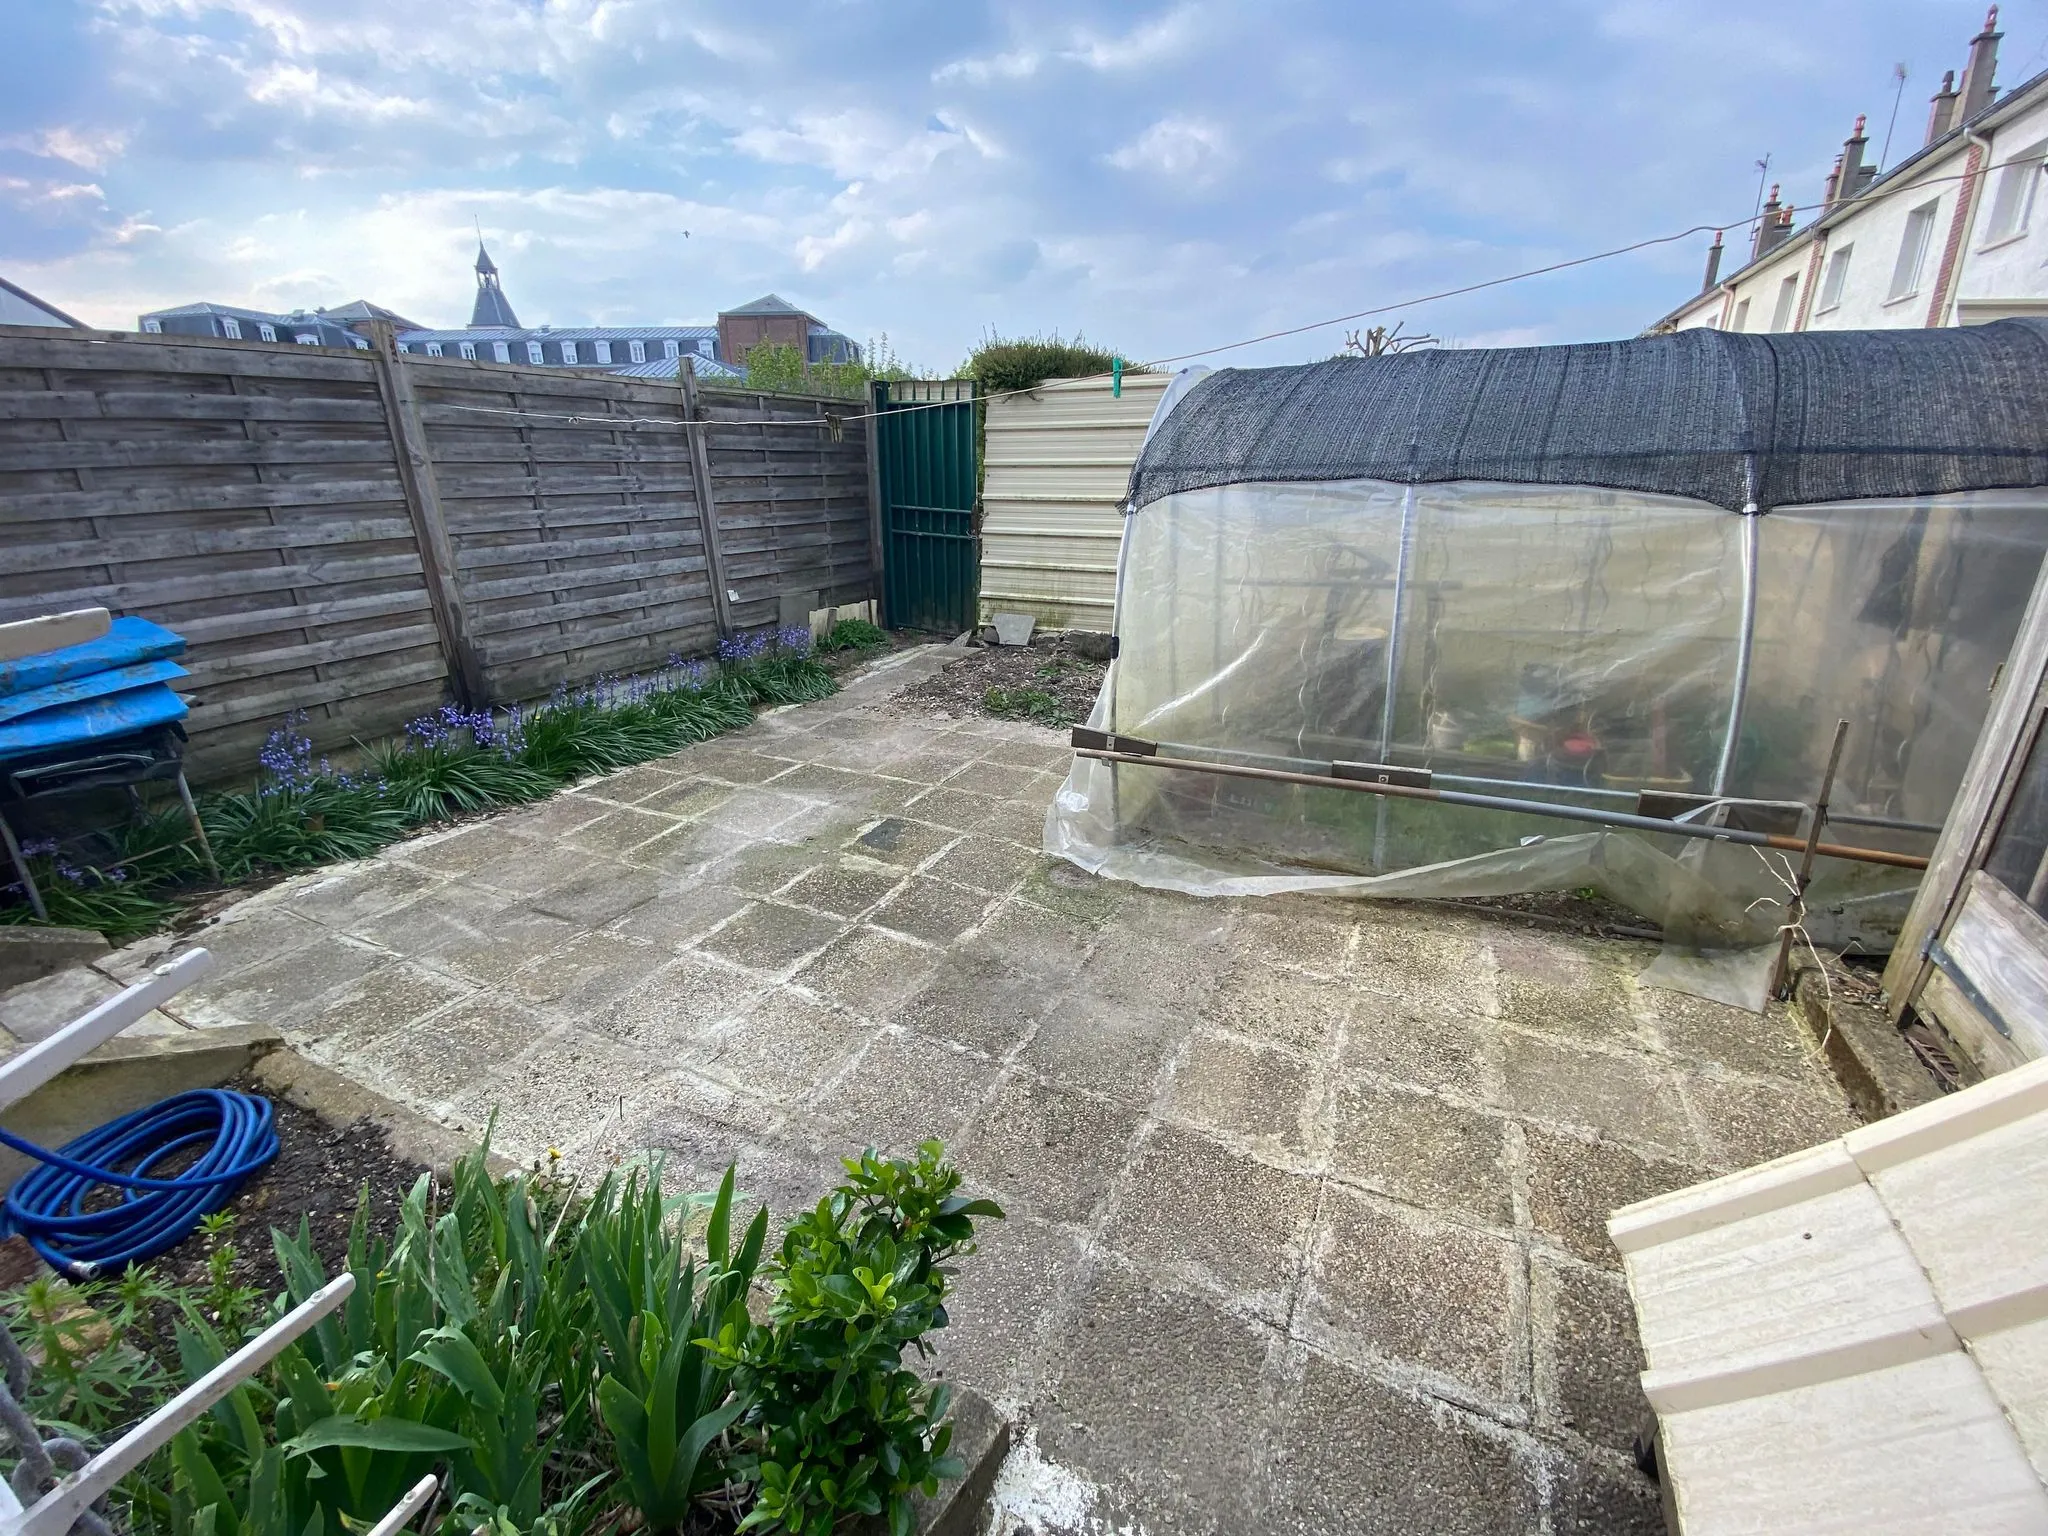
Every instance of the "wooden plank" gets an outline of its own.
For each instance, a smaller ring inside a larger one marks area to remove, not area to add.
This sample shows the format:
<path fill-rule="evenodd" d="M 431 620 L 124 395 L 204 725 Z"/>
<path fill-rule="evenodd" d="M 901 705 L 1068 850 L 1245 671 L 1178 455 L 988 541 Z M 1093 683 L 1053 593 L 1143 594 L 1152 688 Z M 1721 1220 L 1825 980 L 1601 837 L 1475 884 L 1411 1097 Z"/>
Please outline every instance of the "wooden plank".
<path fill-rule="evenodd" d="M 713 467 L 705 440 L 709 433 L 693 427 L 687 434 L 692 459 L 695 496 L 708 566 L 715 616 L 720 635 L 729 634 L 733 628 L 730 593 L 722 553 L 718 506 L 713 487 Z M 678 366 L 685 422 L 696 423 L 703 419 L 701 398 L 693 362 L 685 357 Z"/>
<path fill-rule="evenodd" d="M 9 558 L 15 569 L 26 571 L 61 571 L 85 566 L 119 564 L 252 551 L 337 546 L 411 539 L 414 533 L 408 519 L 343 517 L 318 522 L 235 529 L 168 530 L 130 537 L 110 536 L 101 540 L 37 544 L 10 551 Z"/>
<path fill-rule="evenodd" d="M 154 469 L 199 467 L 389 462 L 389 440 L 273 439 L 240 441 L 228 439 L 187 442 L 159 439 L 127 440 L 85 440 L 10 448 L 0 467 L 9 472 L 88 468 L 125 468 Z"/>
<path fill-rule="evenodd" d="M 437 630 L 429 624 L 401 626 L 361 635 L 327 639 L 271 649 L 244 652 L 237 651 L 193 662 L 192 669 L 198 686 L 238 681 L 274 673 L 437 644 Z"/>
<path fill-rule="evenodd" d="M 549 593 L 559 594 L 586 587 L 632 580 L 649 581 L 680 575 L 694 575 L 706 571 L 707 559 L 700 555 L 650 563 L 632 572 L 598 568 L 575 571 L 547 570 L 517 577 L 492 580 L 472 578 L 466 583 L 470 600 L 479 603 L 497 599 Z"/>
<path fill-rule="evenodd" d="M 401 500 L 403 487 L 395 473 L 384 477 L 267 486 L 254 481 L 227 485 L 177 485 L 154 490 L 137 486 L 108 490 L 9 495 L 7 505 L 11 520 L 22 522 L 266 508 L 279 510 L 377 504 Z"/>
<path fill-rule="evenodd" d="M 0 421 L 63 418 L 117 421 L 166 421 L 254 420 L 287 423 L 358 424 L 382 429 L 382 412 L 377 402 L 327 397 L 303 398 L 122 390 L 92 391 L 62 390 L 33 394 L 0 390 Z"/>
<path fill-rule="evenodd" d="M 2009 1029 L 2011 1047 L 2027 1060 L 2048 1055 L 2048 923 L 2011 893 L 1993 876 L 1979 868 L 1969 876 L 1963 901 L 1942 939 L 1949 956 Z"/>
<path fill-rule="evenodd" d="M 701 622 L 711 625 L 715 622 L 709 599 L 708 582 L 691 582 L 653 591 L 644 588 L 578 601 L 559 601 L 548 605 L 480 615 L 473 620 L 473 630 L 480 640 L 522 631 L 577 622 L 635 609 L 701 608 Z"/>
<path fill-rule="evenodd" d="M 394 329 L 389 321 L 377 318 L 370 326 L 376 377 L 386 408 L 408 511 L 414 524 L 420 564 L 458 696 L 471 709 L 486 703 L 488 696 L 482 665 L 468 634 L 467 621 L 455 576 L 455 555 L 443 516 L 432 461 L 403 355 L 397 353 Z"/>
<path fill-rule="evenodd" d="M 2018 780 L 2027 738 L 2037 731 L 2048 697 L 2048 562 L 2043 562 L 2012 647 L 1997 680 L 1996 693 L 1917 894 L 1902 923 L 1901 932 L 1883 976 L 1883 989 L 1895 1020 L 1911 1007 L 1931 968 L 1923 961 L 1926 941 L 1941 929 L 1963 895 L 1967 873 L 1981 864 L 2002 809 Z"/>
<path fill-rule="evenodd" d="M 458 558 L 459 569 L 468 569 L 538 560 L 554 560 L 677 549 L 701 545 L 697 529 L 676 524 L 657 532 L 605 537 L 577 537 L 500 545 L 466 542 Z"/>
<path fill-rule="evenodd" d="M 196 576 L 125 579 L 90 583 L 36 596 L 0 597 L 0 612 L 28 607 L 72 607 L 98 605 L 128 611 L 277 590 L 295 585 L 322 586 L 417 575 L 420 565 L 416 553 L 365 558 L 353 558 L 213 572 Z M 17 613 L 17 617 L 31 617 L 35 614 Z"/>
<path fill-rule="evenodd" d="M 41 338 L 10 336 L 0 341 L 0 367 L 45 367 L 73 371 L 114 370 L 174 374 L 208 374 L 371 383 L 369 354 L 288 344 L 240 344 L 219 339 L 191 339 L 167 345 L 156 337 L 115 341 L 80 341 L 46 332 Z"/>

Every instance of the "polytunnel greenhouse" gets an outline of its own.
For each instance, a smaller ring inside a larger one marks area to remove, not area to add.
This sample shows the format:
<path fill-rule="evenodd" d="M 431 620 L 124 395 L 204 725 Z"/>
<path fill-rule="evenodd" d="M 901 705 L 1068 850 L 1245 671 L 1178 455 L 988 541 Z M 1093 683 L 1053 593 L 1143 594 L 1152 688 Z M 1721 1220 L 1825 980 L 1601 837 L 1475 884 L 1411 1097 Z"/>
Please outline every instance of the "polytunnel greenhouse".
<path fill-rule="evenodd" d="M 1800 835 L 1842 719 L 1849 722 L 1825 831 L 1877 854 L 1926 855 L 1953 798 L 2048 543 L 2048 324 L 2013 319 L 1969 329 L 1746 335 L 1700 330 L 1601 345 L 1441 351 L 1184 377 L 1168 392 L 1132 475 L 1117 578 L 1116 657 L 1082 743 L 1119 751 L 1079 757 L 1048 818 L 1048 848 L 1104 874 L 1197 893 L 1473 896 L 1592 887 L 1665 928 L 1664 981 L 1758 1005 L 1757 954 L 1774 947 L 1797 854 L 1653 829 L 1658 820 Z M 1919 879 L 1911 867 L 1822 856 L 1804 926 L 1818 945 L 1884 952 Z M 1347 793 L 1343 778 L 1392 781 L 1408 793 Z M 1601 816 L 1578 823 L 1528 811 L 1529 801 Z"/>

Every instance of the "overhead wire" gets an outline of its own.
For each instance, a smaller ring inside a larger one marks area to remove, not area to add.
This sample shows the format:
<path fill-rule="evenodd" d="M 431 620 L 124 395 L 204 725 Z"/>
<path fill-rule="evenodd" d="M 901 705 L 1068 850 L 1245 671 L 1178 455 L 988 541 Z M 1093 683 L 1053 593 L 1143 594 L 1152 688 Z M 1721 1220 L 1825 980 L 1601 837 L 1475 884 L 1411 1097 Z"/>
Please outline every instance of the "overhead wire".
<path fill-rule="evenodd" d="M 1495 277 L 1377 305 L 1204 348 L 1125 364 L 1121 373 L 1154 369 L 1324 329 L 1425 304 L 1475 293 L 1600 262 L 1710 232 L 1719 233 L 1752 221 L 1745 218 L 1695 224 L 1685 229 Z M 629 426 L 676 430 L 755 425 L 833 426 L 967 402 L 960 400 L 906 401 L 885 409 L 850 412 L 824 410 L 815 418 L 761 417 L 682 421 L 670 418 L 558 413 L 435 402 L 440 409 L 617 428 Z M 1845 201 L 1863 207 L 1906 192 L 1922 192 L 1930 186 L 1988 176 L 2015 164 L 2042 164 L 2023 156 L 1971 171 L 1919 179 L 1881 190 L 1874 187 Z M 1027 386 L 973 396 L 978 403 L 1033 393 L 1039 386 Z M 1074 383 L 1113 378 L 1112 370 L 1077 376 Z"/>

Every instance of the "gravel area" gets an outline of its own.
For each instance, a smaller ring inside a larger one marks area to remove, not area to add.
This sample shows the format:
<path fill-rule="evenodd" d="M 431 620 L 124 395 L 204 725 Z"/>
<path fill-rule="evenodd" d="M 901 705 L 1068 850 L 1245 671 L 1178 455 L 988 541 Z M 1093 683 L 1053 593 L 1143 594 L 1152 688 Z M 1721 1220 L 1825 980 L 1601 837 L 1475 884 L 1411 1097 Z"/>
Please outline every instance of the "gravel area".
<path fill-rule="evenodd" d="M 931 677 L 902 692 L 898 702 L 907 707 L 941 711 L 957 718 L 998 713 L 988 708 L 987 695 L 992 688 L 1015 693 L 1029 690 L 1047 695 L 1053 702 L 1044 715 L 1005 713 L 999 718 L 1029 718 L 1046 725 L 1065 725 L 1085 720 L 1098 695 L 1107 663 L 1081 653 L 1087 642 L 1066 631 L 1035 636 L 1029 647 L 975 646 Z"/>

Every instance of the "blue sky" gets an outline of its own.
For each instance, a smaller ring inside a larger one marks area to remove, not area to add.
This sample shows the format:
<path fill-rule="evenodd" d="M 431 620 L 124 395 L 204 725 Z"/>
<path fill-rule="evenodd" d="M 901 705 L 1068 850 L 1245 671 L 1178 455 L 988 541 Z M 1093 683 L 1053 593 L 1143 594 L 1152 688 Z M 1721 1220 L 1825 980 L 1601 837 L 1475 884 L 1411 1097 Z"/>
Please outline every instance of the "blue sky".
<path fill-rule="evenodd" d="M 1140 359 L 1191 350 L 1750 212 L 1762 153 L 1794 202 L 1810 206 L 1856 112 L 1871 114 L 1874 152 L 1891 111 L 1893 63 L 1909 68 L 1891 159 L 1919 143 L 1928 97 L 1983 18 L 1973 1 L 1440 0 L 1434 4 L 906 0 L 0 0 L 10 55 L 0 105 L 0 273 L 95 324 L 129 327 L 140 310 L 202 299 L 281 309 L 369 298 L 432 325 L 466 320 L 477 220 L 526 323 L 687 323 L 774 289 L 861 339 L 885 333 L 907 363 L 948 369 L 982 333 L 1079 332 Z M 1403 313 L 1406 323 L 1471 345 L 1631 335 L 1696 287 L 1707 236 L 1668 248 Z M 2048 0 L 2005 7 L 2002 86 L 2048 66 Z M 1231 353 L 1229 361 L 1280 362 L 1330 353 L 1342 328 Z"/>

